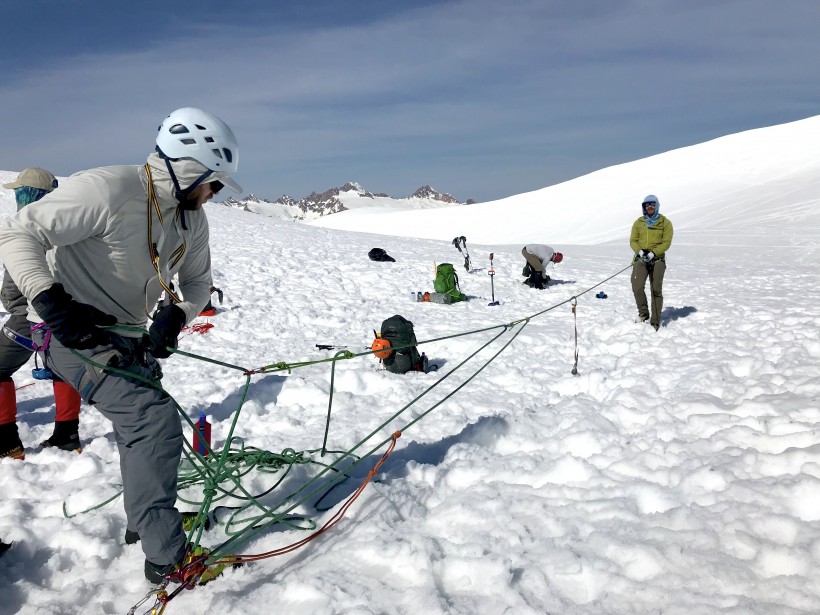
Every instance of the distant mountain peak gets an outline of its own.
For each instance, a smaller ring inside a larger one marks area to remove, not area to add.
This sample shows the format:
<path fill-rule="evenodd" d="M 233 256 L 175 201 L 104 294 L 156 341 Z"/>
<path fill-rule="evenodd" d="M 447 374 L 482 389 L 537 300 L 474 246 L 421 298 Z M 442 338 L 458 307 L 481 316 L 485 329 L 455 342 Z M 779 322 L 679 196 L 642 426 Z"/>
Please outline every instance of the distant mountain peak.
<path fill-rule="evenodd" d="M 431 199 L 454 204 L 459 202 L 456 198 L 449 194 L 439 192 L 428 185 L 424 185 L 416 190 L 409 198 Z"/>
<path fill-rule="evenodd" d="M 409 197 L 394 198 L 384 193 L 371 193 L 356 181 L 347 181 L 342 186 L 329 189 L 321 193 L 314 192 L 298 200 L 284 194 L 275 201 L 263 199 L 251 194 L 239 200 L 231 196 L 223 201 L 224 205 L 285 219 L 308 221 L 349 209 L 345 202 L 352 207 L 369 207 L 370 199 L 374 206 L 392 205 L 401 209 L 412 208 L 427 208 L 440 206 L 430 201 L 438 202 L 443 206 L 461 203 L 451 195 L 440 192 L 428 185 L 422 186 Z"/>
<path fill-rule="evenodd" d="M 360 193 L 365 191 L 361 185 L 356 182 L 347 182 L 339 188 L 339 191 L 342 192 L 355 191 Z"/>

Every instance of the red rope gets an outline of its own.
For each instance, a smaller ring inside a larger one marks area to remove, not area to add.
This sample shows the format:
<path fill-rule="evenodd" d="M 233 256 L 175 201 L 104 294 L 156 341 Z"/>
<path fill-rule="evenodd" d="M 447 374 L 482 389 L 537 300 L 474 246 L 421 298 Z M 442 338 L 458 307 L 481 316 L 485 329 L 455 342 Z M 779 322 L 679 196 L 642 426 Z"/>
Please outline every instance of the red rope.
<path fill-rule="evenodd" d="M 188 327 L 184 327 L 181 331 L 186 331 L 191 334 L 195 333 L 204 334 L 209 330 L 215 326 L 211 323 L 208 322 L 204 323 L 198 323 Z"/>

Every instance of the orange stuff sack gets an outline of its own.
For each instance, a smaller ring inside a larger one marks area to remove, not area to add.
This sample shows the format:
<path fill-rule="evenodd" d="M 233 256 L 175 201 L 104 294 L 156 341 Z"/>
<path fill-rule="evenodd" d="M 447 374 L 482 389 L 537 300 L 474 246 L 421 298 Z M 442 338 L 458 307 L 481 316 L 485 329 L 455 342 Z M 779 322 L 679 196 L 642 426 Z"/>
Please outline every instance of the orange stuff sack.
<path fill-rule="evenodd" d="M 372 342 L 371 349 L 373 350 L 376 357 L 383 360 L 388 358 L 393 352 L 389 340 L 379 337 L 378 337 Z"/>

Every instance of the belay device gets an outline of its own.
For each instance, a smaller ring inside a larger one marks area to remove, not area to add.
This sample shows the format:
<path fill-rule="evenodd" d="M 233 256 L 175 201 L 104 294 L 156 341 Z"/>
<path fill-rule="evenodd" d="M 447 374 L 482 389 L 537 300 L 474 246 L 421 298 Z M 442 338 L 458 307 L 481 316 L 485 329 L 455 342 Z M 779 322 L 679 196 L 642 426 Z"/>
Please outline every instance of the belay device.
<path fill-rule="evenodd" d="M 472 269 L 469 254 L 467 250 L 466 243 L 466 239 L 464 235 L 459 237 L 455 237 L 452 241 L 453 244 L 459 251 L 464 257 L 464 264 L 465 270 L 469 272 Z"/>
<path fill-rule="evenodd" d="M 496 306 L 500 305 L 500 302 L 495 300 L 494 293 L 494 278 L 495 272 L 493 266 L 493 261 L 494 253 L 490 253 L 489 257 L 490 261 L 490 267 L 488 273 L 489 277 L 490 275 L 491 285 L 492 301 L 487 306 Z"/>

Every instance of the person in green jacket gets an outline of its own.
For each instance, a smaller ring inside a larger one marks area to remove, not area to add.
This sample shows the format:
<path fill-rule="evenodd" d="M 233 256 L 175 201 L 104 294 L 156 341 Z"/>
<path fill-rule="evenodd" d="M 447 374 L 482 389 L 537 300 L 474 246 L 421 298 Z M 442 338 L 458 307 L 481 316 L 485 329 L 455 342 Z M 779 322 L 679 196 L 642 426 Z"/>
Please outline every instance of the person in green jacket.
<path fill-rule="evenodd" d="M 659 199 L 654 195 L 648 195 L 642 202 L 643 215 L 636 220 L 632 227 L 630 239 L 630 246 L 635 254 L 631 278 L 632 288 L 638 311 L 638 317 L 641 322 L 649 321 L 656 331 L 659 329 L 663 302 L 662 286 L 666 267 L 665 255 L 671 245 L 673 234 L 673 226 L 669 219 L 659 213 Z M 651 314 L 644 289 L 648 277 L 652 297 Z"/>

